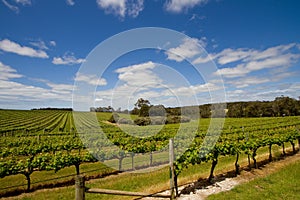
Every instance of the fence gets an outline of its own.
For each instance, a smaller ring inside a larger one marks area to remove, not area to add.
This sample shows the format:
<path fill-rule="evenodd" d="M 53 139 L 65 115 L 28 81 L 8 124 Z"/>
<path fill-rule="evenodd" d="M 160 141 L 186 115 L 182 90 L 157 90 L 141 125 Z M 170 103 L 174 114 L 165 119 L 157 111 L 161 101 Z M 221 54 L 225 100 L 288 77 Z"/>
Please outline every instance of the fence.
<path fill-rule="evenodd" d="M 150 194 L 139 192 L 122 191 L 116 190 L 101 189 L 95 188 L 87 188 L 85 187 L 85 183 L 84 176 L 77 175 L 75 181 L 75 200 L 85 200 L 85 193 L 109 194 L 112 195 L 130 196 L 147 197 L 167 198 L 172 199 L 170 200 L 175 199 L 175 181 L 174 160 L 174 143 L 173 139 L 169 139 L 169 155 L 170 175 L 170 195 L 160 194 L 155 193 L 151 194 Z"/>

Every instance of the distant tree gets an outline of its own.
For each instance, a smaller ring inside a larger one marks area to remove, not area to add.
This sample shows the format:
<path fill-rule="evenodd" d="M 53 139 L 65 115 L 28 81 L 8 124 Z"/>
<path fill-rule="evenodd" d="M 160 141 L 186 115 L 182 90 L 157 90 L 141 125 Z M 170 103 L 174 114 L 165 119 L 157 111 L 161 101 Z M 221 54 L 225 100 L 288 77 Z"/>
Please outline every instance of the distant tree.
<path fill-rule="evenodd" d="M 277 116 L 287 116 L 296 115 L 298 114 L 297 105 L 298 104 L 297 100 L 289 97 L 282 96 L 280 97 L 276 97 L 273 103 L 273 108 L 275 112 L 276 114 L 277 112 Z"/>
<path fill-rule="evenodd" d="M 211 106 L 210 104 L 207 104 L 199 106 L 200 112 L 200 117 L 203 118 L 209 118 L 211 115 Z"/>
<path fill-rule="evenodd" d="M 169 107 L 165 109 L 167 110 L 166 111 L 168 115 L 177 115 L 177 116 L 181 115 L 181 109 L 182 108 L 178 107 L 173 108 Z"/>
<path fill-rule="evenodd" d="M 144 106 L 146 105 L 149 106 L 151 105 L 149 100 L 146 100 L 142 98 L 139 98 L 135 104 L 134 104 L 137 108 L 141 109 L 143 105 Z"/>
<path fill-rule="evenodd" d="M 149 116 L 149 112 L 150 106 L 151 105 L 149 100 L 146 100 L 142 98 L 139 98 L 135 104 L 135 105 L 139 110 L 139 116 L 144 117 Z"/>
<path fill-rule="evenodd" d="M 136 106 L 130 113 L 130 114 L 135 115 L 139 115 L 139 110 Z"/>

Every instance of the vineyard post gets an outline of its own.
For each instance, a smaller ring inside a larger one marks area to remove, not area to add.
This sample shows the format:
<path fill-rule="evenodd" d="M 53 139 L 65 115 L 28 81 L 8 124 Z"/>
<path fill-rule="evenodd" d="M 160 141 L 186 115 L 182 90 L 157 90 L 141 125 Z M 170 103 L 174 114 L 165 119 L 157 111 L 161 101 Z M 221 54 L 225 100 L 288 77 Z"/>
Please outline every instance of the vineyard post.
<path fill-rule="evenodd" d="M 152 151 L 150 151 L 150 165 L 149 163 L 150 167 L 153 165 L 153 158 Z"/>
<path fill-rule="evenodd" d="M 250 156 L 251 155 L 247 154 L 248 160 L 248 166 L 250 170 L 251 168 L 251 166 L 250 163 L 251 165 L 250 160 Z M 249 139 L 249 132 L 247 132 L 246 141 L 247 143 Z M 244 134 L 244 126 L 242 127 L 243 131 L 243 136 Z"/>
<path fill-rule="evenodd" d="M 38 134 L 37 137 L 37 143 L 40 143 L 40 134 Z"/>
<path fill-rule="evenodd" d="M 174 140 L 171 138 L 169 141 L 169 154 L 170 170 L 170 191 L 171 189 L 170 198 L 171 200 L 174 199 L 175 199 L 175 192 L 174 190 L 175 186 L 175 182 L 174 180 L 175 176 L 174 165 Z"/>
<path fill-rule="evenodd" d="M 133 152 L 130 153 L 131 157 L 131 161 L 132 169 L 133 171 L 135 169 L 134 164 L 134 159 L 135 153 Z"/>
<path fill-rule="evenodd" d="M 300 152 L 300 131 L 298 126 L 296 127 L 298 134 L 298 138 L 297 136 L 298 142 L 298 148 Z"/>
<path fill-rule="evenodd" d="M 85 188 L 84 177 L 80 175 L 76 175 L 78 176 L 75 176 L 75 200 L 85 200 Z"/>

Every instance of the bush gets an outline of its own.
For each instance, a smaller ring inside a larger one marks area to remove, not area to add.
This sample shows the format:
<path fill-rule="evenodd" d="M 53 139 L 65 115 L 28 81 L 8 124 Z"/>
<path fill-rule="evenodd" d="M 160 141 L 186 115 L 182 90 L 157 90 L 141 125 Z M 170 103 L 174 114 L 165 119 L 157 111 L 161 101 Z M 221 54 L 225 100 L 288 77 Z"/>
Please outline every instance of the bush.
<path fill-rule="evenodd" d="M 140 117 L 134 120 L 134 124 L 141 126 L 154 125 L 172 124 L 182 123 L 186 123 L 191 121 L 191 119 L 189 117 L 185 116 L 168 116 L 167 118 L 163 117 L 155 116 L 157 117 Z"/>
<path fill-rule="evenodd" d="M 166 122 L 166 124 L 172 124 L 181 123 L 185 123 L 190 122 L 190 118 L 186 116 L 168 116 Z"/>
<path fill-rule="evenodd" d="M 134 124 L 141 126 L 146 126 L 151 124 L 151 121 L 149 117 L 140 117 L 134 120 Z"/>
<path fill-rule="evenodd" d="M 133 121 L 129 119 L 124 118 L 120 118 L 122 119 L 119 119 L 117 123 L 120 124 L 133 124 Z"/>
<path fill-rule="evenodd" d="M 187 123 L 191 121 L 191 119 L 189 117 L 185 116 L 181 116 L 181 123 Z"/>
<path fill-rule="evenodd" d="M 155 116 L 157 117 L 152 117 L 150 118 L 151 122 L 151 125 L 162 125 L 166 123 L 166 118 L 165 117 Z"/>
<path fill-rule="evenodd" d="M 114 123 L 119 122 L 117 121 L 121 118 L 120 117 L 117 113 L 113 113 L 109 120 L 108 121 L 112 123 Z"/>

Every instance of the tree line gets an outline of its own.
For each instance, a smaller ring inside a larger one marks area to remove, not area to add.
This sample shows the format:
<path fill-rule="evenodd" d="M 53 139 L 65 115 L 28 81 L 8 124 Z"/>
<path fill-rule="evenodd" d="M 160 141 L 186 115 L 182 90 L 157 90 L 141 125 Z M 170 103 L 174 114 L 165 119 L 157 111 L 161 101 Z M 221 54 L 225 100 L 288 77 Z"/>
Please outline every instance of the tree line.
<path fill-rule="evenodd" d="M 89 111 L 96 112 L 112 112 L 133 114 L 138 115 L 141 117 L 146 117 L 150 115 L 155 116 L 160 116 L 164 115 L 177 116 L 184 115 L 193 116 L 197 116 L 202 118 L 206 118 L 222 116 L 239 118 L 242 117 L 277 117 L 292 116 L 296 116 L 300 115 L 300 96 L 299 100 L 286 96 L 276 97 L 273 101 L 250 101 L 232 102 L 226 103 L 226 110 L 221 105 L 222 110 L 216 110 L 212 111 L 212 107 L 216 108 L 219 104 L 207 104 L 196 106 L 174 107 L 167 107 L 167 108 L 162 105 L 151 105 L 150 101 L 142 98 L 139 98 L 135 104 L 135 107 L 130 111 L 126 110 L 122 111 L 120 107 L 116 110 L 110 106 L 106 107 L 102 107 L 96 108 L 92 107 Z M 212 112 L 217 112 L 221 115 L 212 114 Z"/>
<path fill-rule="evenodd" d="M 30 110 L 54 110 L 69 111 L 73 111 L 73 108 L 59 108 L 48 107 L 44 108 L 34 108 Z"/>

